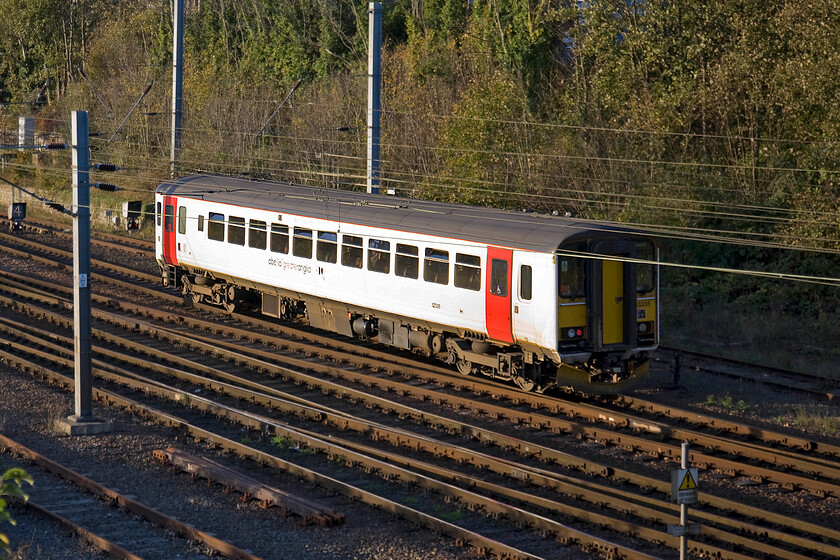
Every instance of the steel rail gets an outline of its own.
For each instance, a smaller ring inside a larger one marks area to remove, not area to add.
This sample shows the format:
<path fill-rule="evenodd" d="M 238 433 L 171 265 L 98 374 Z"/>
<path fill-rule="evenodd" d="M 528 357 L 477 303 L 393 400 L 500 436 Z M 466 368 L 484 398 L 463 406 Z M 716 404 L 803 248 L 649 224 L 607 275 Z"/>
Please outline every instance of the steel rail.
<path fill-rule="evenodd" d="M 260 393 L 223 383 L 209 383 L 199 376 L 167 367 L 167 374 L 198 384 L 215 392 L 264 405 L 268 408 L 328 423 L 365 434 L 376 440 L 384 440 L 396 445 L 429 452 L 438 455 L 452 455 L 440 452 L 441 442 L 398 429 L 354 417 L 325 407 L 299 402 L 280 391 L 254 383 L 249 384 L 264 391 Z M 580 489 L 575 479 L 554 474 L 539 475 L 527 466 L 510 464 L 487 454 L 461 448 L 457 459 L 520 480 L 525 479 L 572 497 L 576 497 L 624 513 L 630 512 L 651 522 L 662 523 L 679 523 L 678 508 L 669 503 L 656 503 L 659 508 L 638 506 L 633 499 L 619 499 L 606 488 L 597 491 Z M 587 522 L 614 529 L 620 526 L 624 532 L 635 534 L 654 543 L 664 539 L 661 530 L 624 522 L 521 492 L 507 489 L 461 473 L 423 463 L 333 437 L 331 442 L 406 468 L 423 470 L 438 477 L 444 476 L 454 483 L 471 488 L 480 488 L 493 494 L 533 505 L 551 511 L 558 511 Z M 718 540 L 791 560 L 810 560 L 806 557 L 714 528 L 706 528 L 706 534 L 713 534 Z M 162 367 L 152 367 L 146 360 L 95 348 L 97 354 L 102 353 L 109 358 L 160 371 Z M 16 328 L 44 338 L 61 339 L 66 345 L 72 342 L 69 338 L 37 329 L 14 324 L 7 330 L 0 325 L 0 329 L 10 333 Z M 53 352 L 72 356 L 70 349 L 43 342 Z M 94 360 L 96 366 L 117 372 L 110 363 Z M 718 550 L 697 544 L 697 548 L 707 554 L 715 554 Z M 321 438 L 317 433 L 297 429 L 313 438 Z M 840 548 L 826 547 L 829 553 L 840 553 Z M 677 547 L 676 538 L 668 540 L 671 547 Z M 0 318 L 0 323 L 13 323 Z M 265 397 L 265 392 L 270 392 L 272 397 Z M 217 372 L 231 378 L 236 376 Z M 168 362 L 176 357 L 167 357 Z"/>
<path fill-rule="evenodd" d="M 100 400 L 149 417 L 163 424 L 179 428 L 193 436 L 266 465 L 272 466 L 364 502 L 460 540 L 480 550 L 487 550 L 502 556 L 526 560 L 539 560 L 536 556 L 416 510 L 279 458 L 192 424 L 171 414 L 163 412 L 107 390 L 94 388 L 95 397 Z M 349 464 L 364 465 L 374 471 L 387 474 L 415 484 L 424 485 L 456 495 L 462 493 L 458 489 L 380 461 L 374 460 L 323 440 L 308 437 L 269 419 L 252 414 L 239 412 L 202 397 L 187 394 L 190 406 L 212 413 L 223 419 L 236 421 L 252 429 L 305 441 L 309 446 L 330 456 L 347 458 Z M 563 531 L 567 539 L 582 542 L 627 559 L 654 560 L 652 556 L 589 535 L 581 531 L 555 524 L 554 531 Z M 157 383 L 150 385 L 95 368 L 93 374 L 109 381 L 146 393 L 178 402 L 184 400 L 184 393 L 176 389 L 162 387 Z M 15 367 L 47 378 L 68 388 L 72 387 L 72 381 L 69 377 L 0 349 L 0 356 Z M 500 514 L 518 516 L 516 508 L 476 495 L 475 499 L 482 503 L 490 511 L 496 511 Z M 72 361 L 53 357 L 67 367 Z M 533 522 L 540 517 L 523 512 Z"/>
<path fill-rule="evenodd" d="M 267 407 L 282 409 L 286 412 L 302 414 L 294 410 L 290 410 L 282 403 L 272 400 L 260 399 L 259 395 L 253 395 L 249 393 L 236 395 L 244 399 L 263 402 Z M 387 439 L 393 443 L 398 443 L 406 446 L 406 441 L 412 438 L 399 430 L 396 435 L 383 436 L 383 432 L 390 429 L 379 426 L 376 430 L 375 438 L 380 439 Z M 492 469 L 503 474 L 509 474 L 513 473 L 521 478 L 528 469 L 519 465 L 512 467 L 506 464 L 502 464 L 502 466 L 495 465 Z M 776 548 L 763 545 L 759 545 L 767 547 L 762 550 L 767 553 L 775 552 L 777 556 L 785 558 L 805 558 L 794 553 L 787 553 L 781 552 Z M 370 430 L 369 426 L 365 425 L 361 427 L 353 425 L 342 419 L 331 421 L 337 425 L 344 428 L 349 427 L 364 432 Z M 227 394 L 235 394 L 237 390 L 224 387 L 215 387 L 203 380 L 196 381 L 201 383 L 205 386 L 217 391 Z M 767 530 L 746 524 L 741 524 L 738 529 L 739 530 L 758 534 Z M 493 459 L 488 457 L 472 457 L 471 462 L 476 462 L 483 467 L 487 467 L 487 462 L 493 462 Z M 810 542 L 810 549 L 823 548 L 822 552 L 829 554 L 836 554 L 838 549 L 828 546 L 819 546 L 815 547 Z M 468 450 L 462 452 L 462 454 L 457 456 L 457 460 L 464 460 L 469 459 L 471 455 L 476 456 L 477 454 Z M 218 377 L 227 375 L 223 372 L 215 371 L 205 366 L 204 373 Z M 147 363 L 143 360 L 138 358 L 132 358 L 127 356 L 122 358 L 125 361 L 129 362 L 134 361 L 135 365 L 141 365 Z M 301 415 L 304 415 L 314 419 L 322 419 L 321 411 L 316 411 Z M 398 412 L 402 415 L 417 415 L 418 411 L 412 409 L 407 412 L 407 407 Z M 181 358 L 174 357 L 169 361 L 177 361 L 188 367 L 192 365 L 189 361 Z M 416 448 L 424 448 L 428 451 L 429 443 L 422 444 L 418 443 L 409 443 Z M 793 539 L 782 534 L 776 537 L 781 536 L 780 540 L 785 541 L 798 540 L 794 537 Z M 809 543 L 803 539 L 796 543 L 799 546 L 809 547 Z M 118 353 L 108 353 L 109 358 L 121 359 Z M 601 496 L 591 499 L 595 502 L 602 502 L 606 500 Z M 728 524 L 732 522 L 723 518 L 714 520 L 718 523 L 724 522 Z M 621 504 L 616 506 L 623 511 L 628 510 L 627 506 Z M 747 546 L 748 541 L 744 538 L 739 544 L 742 546 Z M 128 345 L 119 340 L 113 340 L 117 344 Z M 674 513 L 675 511 L 669 503 L 666 507 Z M 432 444 L 432 453 L 437 444 Z M 723 538 L 724 542 L 731 539 Z M 228 375 L 231 379 L 235 376 Z M 258 384 L 252 384 L 257 388 Z M 463 427 L 461 431 L 467 431 Z M 354 396 L 350 398 L 358 398 Z"/>
<path fill-rule="evenodd" d="M 743 380 L 780 389 L 799 392 L 830 401 L 840 398 L 840 380 L 821 377 L 801 372 L 791 371 L 729 358 L 700 353 L 680 348 L 662 346 L 660 350 L 678 353 L 684 356 L 694 357 L 699 360 L 716 361 L 739 368 L 761 370 L 754 373 L 727 371 L 723 369 L 694 365 L 693 369 L 719 376 Z M 690 364 L 682 363 L 683 367 L 690 368 Z"/>
<path fill-rule="evenodd" d="M 797 469 L 807 474 L 813 474 L 840 481 L 840 469 L 833 463 L 794 456 L 774 450 L 764 449 L 755 445 L 729 441 L 717 436 L 709 436 L 692 431 L 673 428 L 660 424 L 627 416 L 616 421 L 618 414 L 588 405 L 579 405 L 567 416 L 579 416 L 582 408 L 594 413 L 601 419 L 608 419 L 610 423 L 635 427 L 645 426 L 647 430 L 675 439 L 694 442 L 712 449 L 718 449 L 760 460 L 768 464 Z M 483 404 L 483 412 L 498 416 L 508 416 L 516 421 L 567 433 L 578 433 L 597 441 L 602 440 L 633 450 L 643 450 L 650 453 L 675 457 L 680 454 L 680 447 L 651 441 L 645 438 L 588 427 L 576 422 L 514 411 L 504 407 Z M 793 488 L 805 488 L 822 495 L 837 494 L 839 489 L 833 484 L 747 464 L 734 460 L 716 457 L 694 451 L 690 457 L 702 466 L 714 466 L 736 476 L 740 473 L 763 480 L 771 480 Z M 326 366 L 326 372 L 332 376 L 344 375 L 343 370 Z M 459 406 L 477 408 L 471 401 L 460 400 Z M 311 367 L 308 361 L 296 360 L 297 367 Z M 283 358 L 286 363 L 295 359 Z M 430 398 L 427 391 L 423 398 Z"/>
<path fill-rule="evenodd" d="M 186 538 L 194 540 L 227 557 L 240 560 L 260 560 L 258 557 L 212 535 L 171 517 L 107 487 L 52 460 L 0 434 L 0 448 L 7 449 L 46 470 L 55 474 L 105 501 L 113 503 L 151 522 L 174 532 Z M 7 352 L 0 351 L 1 355 L 8 361 L 15 361 Z M 80 527 L 83 534 L 88 531 Z M 74 383 L 69 379 L 69 387 Z"/>

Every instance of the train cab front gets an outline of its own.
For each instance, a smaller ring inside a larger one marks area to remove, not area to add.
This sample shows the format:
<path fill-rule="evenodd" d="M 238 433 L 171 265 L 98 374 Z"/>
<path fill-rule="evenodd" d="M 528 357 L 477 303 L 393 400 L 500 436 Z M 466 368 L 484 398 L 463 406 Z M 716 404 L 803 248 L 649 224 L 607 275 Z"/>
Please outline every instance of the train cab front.
<path fill-rule="evenodd" d="M 558 353 L 560 357 L 557 378 L 558 385 L 594 392 L 612 392 L 625 389 L 648 374 L 650 356 L 658 344 L 658 289 L 657 248 L 649 238 L 607 236 L 569 241 L 560 246 L 557 253 L 558 305 Z"/>

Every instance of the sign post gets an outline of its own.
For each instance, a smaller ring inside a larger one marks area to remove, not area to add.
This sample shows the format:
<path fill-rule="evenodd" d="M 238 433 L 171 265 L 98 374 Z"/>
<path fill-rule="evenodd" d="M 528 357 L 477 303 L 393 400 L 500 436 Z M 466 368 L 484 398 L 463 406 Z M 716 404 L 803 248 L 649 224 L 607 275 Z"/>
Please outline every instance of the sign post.
<path fill-rule="evenodd" d="M 689 535 L 696 536 L 700 534 L 700 523 L 688 523 L 688 505 L 698 503 L 698 469 L 688 467 L 688 457 L 689 443 L 683 442 L 681 450 L 681 468 L 672 470 L 671 474 L 672 484 L 672 502 L 680 503 L 680 525 L 669 524 L 666 529 L 669 535 L 680 537 L 680 560 L 687 560 L 687 539 Z"/>

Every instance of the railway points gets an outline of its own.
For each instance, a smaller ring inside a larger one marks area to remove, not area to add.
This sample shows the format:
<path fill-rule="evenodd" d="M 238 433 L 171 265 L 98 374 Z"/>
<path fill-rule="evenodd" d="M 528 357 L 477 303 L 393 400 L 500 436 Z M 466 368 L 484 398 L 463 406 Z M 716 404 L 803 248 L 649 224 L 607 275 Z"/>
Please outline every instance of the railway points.
<path fill-rule="evenodd" d="M 476 379 L 470 379 L 454 376 L 449 372 L 450 385 L 459 387 L 458 393 L 463 394 L 464 387 L 472 387 L 473 395 L 469 400 L 482 400 L 482 395 L 493 396 L 497 399 L 501 398 L 503 402 L 508 402 L 515 407 L 529 402 L 528 407 L 534 409 L 534 404 L 530 397 L 539 398 L 541 404 L 537 405 L 536 409 L 550 410 L 550 404 L 552 400 L 556 403 L 555 406 L 560 410 L 566 410 L 570 411 L 574 409 L 570 403 L 562 401 L 548 395 L 537 396 L 532 394 L 529 398 L 524 398 L 524 394 L 511 387 L 507 388 L 494 385 L 490 383 L 481 383 Z M 818 557 L 822 554 L 831 554 L 830 544 L 828 549 L 820 549 L 820 545 L 816 545 L 812 542 L 808 545 L 808 540 L 798 541 L 794 535 L 794 531 L 793 527 L 797 527 L 796 531 L 802 530 L 802 527 L 797 525 L 796 521 L 792 519 L 785 520 L 784 515 L 780 518 L 774 518 L 773 512 L 766 512 L 754 511 L 751 515 L 755 516 L 755 519 L 761 519 L 763 514 L 764 519 L 774 519 L 773 523 L 782 523 L 782 527 L 786 525 L 792 529 L 782 531 L 770 532 L 777 541 L 786 543 L 784 548 L 795 547 L 805 547 L 801 550 L 812 550 L 805 557 L 809 556 Z M 394 372 L 399 369 L 392 365 L 388 365 L 383 368 L 381 365 L 378 369 L 380 370 L 379 375 L 373 376 L 393 384 L 384 383 L 377 381 L 376 385 L 384 390 L 382 394 L 384 396 L 400 394 L 405 389 L 405 385 L 401 386 L 395 381 L 405 375 L 403 371 Z M 423 379 L 425 383 L 431 383 L 439 386 L 448 384 L 440 380 L 444 378 L 445 369 L 438 366 L 433 366 L 428 364 L 424 365 L 418 363 L 416 369 L 420 372 L 416 378 L 419 380 Z M 228 331 L 224 329 L 238 329 L 248 324 L 251 320 L 244 317 L 240 319 L 236 317 L 229 317 L 232 319 L 243 322 L 238 326 L 227 319 L 222 322 L 216 321 L 217 334 L 222 335 L 227 340 L 226 345 L 234 345 L 234 338 L 242 338 L 242 333 L 233 334 L 234 330 Z M 613 410 L 601 410 L 597 412 L 593 408 L 582 417 L 590 416 L 594 422 L 598 415 L 605 416 L 604 421 L 610 422 L 610 418 L 614 422 L 620 417 L 619 411 Z M 636 422 L 636 429 L 642 429 L 644 432 L 644 426 L 648 426 L 648 429 L 652 429 L 658 424 L 663 424 L 661 416 L 657 422 L 652 419 L 645 419 L 635 418 L 630 422 Z M 322 361 L 327 352 L 323 350 L 315 350 L 312 346 L 309 352 L 316 356 L 322 356 L 315 360 L 309 359 L 310 367 L 323 368 L 326 364 Z M 256 325 L 261 327 L 253 329 L 262 332 L 263 341 L 259 344 L 265 344 L 265 339 L 277 336 L 266 337 L 266 332 L 275 332 L 268 329 L 266 320 L 253 320 Z M 188 324 L 182 319 L 181 321 L 174 321 L 169 328 L 171 332 L 189 330 Z M 484 412 L 479 416 L 489 418 L 493 417 L 502 418 L 509 413 L 502 410 L 489 413 Z M 371 376 L 357 376 L 358 381 L 354 383 L 360 388 L 371 382 Z M 777 550 L 770 545 L 766 544 L 747 544 L 749 539 L 743 543 L 731 546 L 738 546 L 757 547 L 760 549 L 766 549 L 762 547 L 771 546 L 771 548 L 765 550 Z M 434 396 L 428 396 L 415 401 L 418 402 L 426 402 L 430 404 L 438 403 L 438 406 L 443 405 L 445 401 L 438 400 L 433 402 Z M 359 400 L 362 396 L 359 394 L 352 395 L 348 394 L 341 400 L 349 402 L 364 402 Z M 261 351 L 258 347 L 249 349 L 251 352 L 258 350 L 255 355 L 259 354 L 262 352 L 277 353 L 269 347 Z M 318 336 L 317 333 L 312 333 L 304 330 L 299 331 L 301 339 L 307 336 Z M 375 350 L 368 347 L 362 352 L 381 352 L 383 359 L 388 353 Z M 787 552 L 787 557 L 803 557 L 802 553 Z M 436 380 L 431 375 L 435 370 L 441 377 Z M 117 304 L 120 298 L 115 297 L 111 295 L 110 300 Z M 608 444 L 606 448 L 611 448 L 618 449 L 614 441 L 612 444 Z M 398 354 L 394 354 L 393 362 L 401 359 Z M 239 351 L 244 357 L 247 352 L 244 348 Z M 126 283 L 121 287 L 126 288 L 131 282 L 122 281 Z M 103 305 L 110 297 L 106 295 L 103 299 Z M 142 297 L 152 297 L 152 291 L 150 290 L 147 295 Z M 196 312 L 204 313 L 205 311 L 197 307 Z M 799 444 L 792 442 L 791 447 L 796 448 Z M 460 385 L 451 380 L 457 380 L 464 383 Z M 535 481 L 539 478 L 535 474 L 531 475 Z M 805 531 L 813 531 L 813 528 L 805 527 Z M 751 529 L 757 532 L 762 532 L 761 528 Z M 403 394 L 407 396 L 414 394 L 410 391 Z M 195 333 L 189 336 L 193 338 L 199 338 Z M 517 472 L 528 472 L 521 470 L 521 467 L 517 467 Z M 29 290 L 35 290 L 35 286 L 29 286 Z M 417 462 L 415 458 L 414 462 L 409 459 L 408 463 Z M 291 329 L 287 325 L 282 329 Z M 743 528 L 739 531 L 751 531 Z M 126 308 L 131 306 L 129 304 L 125 304 Z M 48 291 L 41 287 L 41 291 Z M 527 422 L 521 426 L 528 426 Z M 578 410 L 587 410 L 583 407 Z M 369 363 L 371 358 L 366 358 Z M 406 379 L 412 379 L 408 375 Z M 825 498 L 830 501 L 833 498 Z M 137 324 L 136 318 L 133 323 Z M 534 450 L 539 448 L 535 445 Z M 254 346 L 252 343 L 247 346 Z M 537 422 L 534 426 L 539 426 Z M 725 540 L 725 536 L 720 538 Z M 321 369 L 322 373 L 326 370 Z M 105 290 L 111 290 L 109 287 Z M 266 358 L 263 355 L 261 359 Z M 461 410 L 467 410 L 462 407 Z M 342 344 L 340 341 L 335 342 Z M 125 322 L 128 324 L 130 320 Z M 619 424 L 623 421 L 619 420 Z"/>

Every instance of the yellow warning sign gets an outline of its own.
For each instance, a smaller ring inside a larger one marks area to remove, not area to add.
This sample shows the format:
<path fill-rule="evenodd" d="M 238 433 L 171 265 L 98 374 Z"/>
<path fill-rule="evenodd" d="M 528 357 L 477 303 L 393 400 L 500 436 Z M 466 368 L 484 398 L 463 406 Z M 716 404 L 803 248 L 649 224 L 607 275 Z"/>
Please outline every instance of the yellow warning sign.
<path fill-rule="evenodd" d="M 693 504 L 698 502 L 698 468 L 689 468 L 687 469 L 675 469 L 671 471 L 672 492 L 671 496 L 673 503 L 688 504 Z"/>
<path fill-rule="evenodd" d="M 691 469 L 685 469 L 685 475 L 679 487 L 679 490 L 692 490 L 697 489 L 696 482 L 692 476 Z"/>

